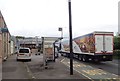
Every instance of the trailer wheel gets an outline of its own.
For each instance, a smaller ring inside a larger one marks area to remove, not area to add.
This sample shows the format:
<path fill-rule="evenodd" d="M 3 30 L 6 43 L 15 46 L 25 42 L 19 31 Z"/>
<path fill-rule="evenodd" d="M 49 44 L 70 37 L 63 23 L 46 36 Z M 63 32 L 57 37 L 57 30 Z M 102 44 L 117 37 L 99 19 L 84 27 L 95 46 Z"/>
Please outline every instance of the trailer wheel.
<path fill-rule="evenodd" d="M 88 62 L 88 57 L 84 55 L 82 58 L 83 63 L 84 62 Z"/>
<path fill-rule="evenodd" d="M 85 62 L 85 56 L 83 56 L 82 59 L 83 62 Z"/>
<path fill-rule="evenodd" d="M 101 62 L 97 59 L 94 59 L 94 62 L 99 63 Z"/>
<path fill-rule="evenodd" d="M 81 61 L 82 61 L 82 57 L 77 58 Z"/>

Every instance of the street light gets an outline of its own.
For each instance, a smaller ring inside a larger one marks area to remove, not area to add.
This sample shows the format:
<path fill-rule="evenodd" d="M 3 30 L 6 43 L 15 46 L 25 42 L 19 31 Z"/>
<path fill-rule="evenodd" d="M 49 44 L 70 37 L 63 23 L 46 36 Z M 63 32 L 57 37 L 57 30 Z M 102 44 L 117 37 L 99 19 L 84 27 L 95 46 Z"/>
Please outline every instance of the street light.
<path fill-rule="evenodd" d="M 69 12 L 69 38 L 70 42 L 69 40 L 70 50 L 70 75 L 73 75 L 73 55 L 72 42 L 72 20 L 71 7 L 71 0 L 68 0 L 68 4 Z"/>

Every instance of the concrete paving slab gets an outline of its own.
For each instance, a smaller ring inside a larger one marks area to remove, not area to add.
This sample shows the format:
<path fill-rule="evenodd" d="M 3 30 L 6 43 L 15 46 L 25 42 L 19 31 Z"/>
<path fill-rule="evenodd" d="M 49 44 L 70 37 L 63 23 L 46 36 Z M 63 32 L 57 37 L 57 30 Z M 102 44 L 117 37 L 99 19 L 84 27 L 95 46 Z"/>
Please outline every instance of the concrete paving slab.
<path fill-rule="evenodd" d="M 33 58 L 33 61 L 27 63 L 28 66 L 31 72 L 35 78 L 36 79 L 87 79 L 87 78 L 75 71 L 74 70 L 74 74 L 72 75 L 70 75 L 70 71 L 69 67 L 68 67 L 62 63 L 61 62 L 62 58 L 57 58 L 55 62 L 48 62 L 47 68 L 48 67 L 47 69 L 44 68 L 42 60 L 43 61 L 42 59 L 41 61 L 42 58 L 38 61 L 37 59 L 35 63 L 35 61 Z M 36 58 L 38 58 L 37 56 Z"/>

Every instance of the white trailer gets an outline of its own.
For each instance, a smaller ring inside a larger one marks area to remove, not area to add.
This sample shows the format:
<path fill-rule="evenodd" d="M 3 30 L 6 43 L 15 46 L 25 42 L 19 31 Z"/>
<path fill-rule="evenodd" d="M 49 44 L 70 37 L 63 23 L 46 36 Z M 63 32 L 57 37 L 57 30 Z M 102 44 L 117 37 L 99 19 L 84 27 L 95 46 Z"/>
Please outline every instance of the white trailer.
<path fill-rule="evenodd" d="M 73 54 L 74 58 L 77 58 L 83 61 L 87 61 L 91 60 L 98 61 L 112 61 L 113 51 L 113 32 L 101 32 L 95 31 L 95 32 L 81 36 L 77 37 L 73 39 Z M 61 52 L 67 56 L 69 56 L 69 40 L 64 41 L 62 43 L 62 47 Z"/>

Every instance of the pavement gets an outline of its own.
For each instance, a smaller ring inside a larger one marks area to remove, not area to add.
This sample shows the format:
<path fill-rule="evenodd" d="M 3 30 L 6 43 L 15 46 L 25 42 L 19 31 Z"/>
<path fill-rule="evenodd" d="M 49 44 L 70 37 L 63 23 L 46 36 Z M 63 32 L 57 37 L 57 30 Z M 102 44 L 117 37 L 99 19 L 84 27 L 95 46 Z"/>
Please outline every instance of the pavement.
<path fill-rule="evenodd" d="M 64 58 L 62 57 L 57 58 L 55 62 L 48 62 L 47 68 L 48 67 L 46 70 L 44 66 L 43 67 L 43 62 L 42 55 L 40 56 L 35 56 L 38 57 L 42 57 L 38 59 L 40 60 L 38 61 L 37 59 L 35 62 L 34 58 L 35 59 L 34 57 L 31 62 L 27 62 L 26 64 L 28 65 L 29 69 L 29 70 L 31 74 L 34 79 L 89 79 L 85 77 L 79 73 L 75 71 L 74 71 L 73 75 L 70 75 L 70 71 L 69 67 L 68 67 L 61 62 L 61 60 Z"/>
<path fill-rule="evenodd" d="M 2 80 L 2 63 L 0 63 L 0 81 Z"/>
<path fill-rule="evenodd" d="M 69 59 L 61 56 L 58 58 L 57 58 L 55 62 L 48 62 L 47 68 L 48 67 L 46 70 L 45 67 L 43 65 L 43 59 L 42 55 L 37 55 L 39 56 L 34 56 L 33 55 L 32 60 L 33 61 L 29 62 L 26 63 L 29 68 L 29 72 L 31 73 L 31 77 L 34 79 L 62 79 L 77 80 L 81 80 L 85 81 L 84 80 L 94 81 L 98 80 L 96 81 L 105 81 L 107 79 L 109 81 L 109 80 L 114 81 L 120 81 L 117 78 L 119 77 L 116 75 L 114 75 L 108 72 L 104 71 L 101 69 L 93 67 L 87 64 L 87 65 L 83 63 L 80 63 L 74 60 L 73 62 L 74 62 L 73 66 L 74 68 L 73 75 L 70 75 L 70 71 L 69 67 L 70 63 Z"/>

